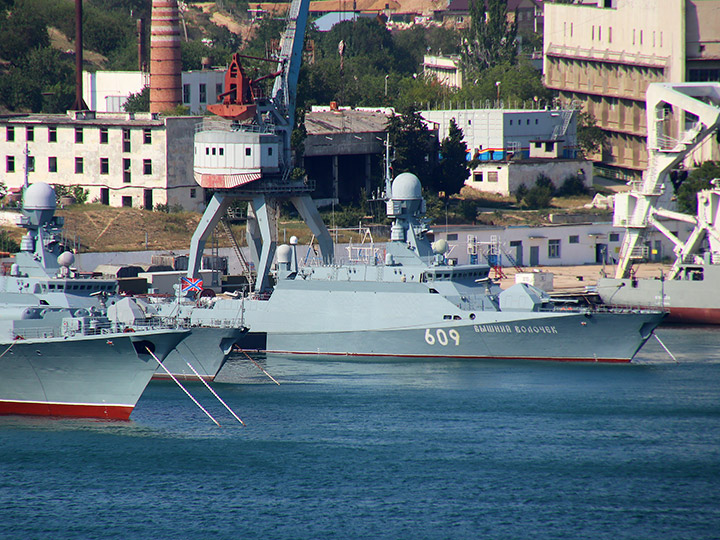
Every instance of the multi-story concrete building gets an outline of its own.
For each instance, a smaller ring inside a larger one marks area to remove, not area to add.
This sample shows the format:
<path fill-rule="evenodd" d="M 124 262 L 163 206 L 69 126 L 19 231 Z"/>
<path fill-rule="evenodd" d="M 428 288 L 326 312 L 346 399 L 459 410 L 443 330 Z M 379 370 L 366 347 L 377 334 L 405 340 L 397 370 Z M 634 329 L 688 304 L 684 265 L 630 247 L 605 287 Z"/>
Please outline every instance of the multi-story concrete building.
<path fill-rule="evenodd" d="M 72 111 L 67 114 L 17 114 L 0 117 L 0 177 L 10 189 L 18 189 L 24 184 L 26 164 L 29 183 L 40 182 L 70 186 L 80 186 L 89 192 L 88 200 L 114 206 L 141 207 L 151 210 L 156 204 L 179 205 L 186 209 L 201 211 L 204 207 L 204 191 L 193 179 L 193 140 L 196 124 L 202 119 L 198 117 L 160 117 L 147 113 L 141 114 L 97 113 L 90 111 Z"/>
<path fill-rule="evenodd" d="M 647 165 L 646 138 L 645 94 L 648 84 L 654 82 L 683 82 L 720 80 L 720 0 L 585 0 L 571 4 L 545 3 L 544 56 L 544 74 L 546 86 L 559 92 L 561 99 L 568 101 L 578 100 L 583 103 L 584 109 L 595 117 L 608 136 L 606 147 L 593 158 L 632 176 L 638 176 Z M 711 141 L 687 159 L 688 163 L 720 158 L 717 144 Z"/>
<path fill-rule="evenodd" d="M 451 119 L 462 130 L 468 150 L 468 158 L 474 158 L 480 162 L 472 171 L 465 184 L 477 190 L 508 196 L 513 193 L 521 184 L 531 188 L 540 174 L 547 176 L 559 187 L 567 177 L 578 175 L 589 185 L 592 181 L 592 166 L 585 159 L 577 159 L 576 113 L 571 109 L 556 110 L 536 109 L 489 109 L 434 110 L 420 111 L 424 119 L 437 125 L 440 140 L 447 137 Z"/>

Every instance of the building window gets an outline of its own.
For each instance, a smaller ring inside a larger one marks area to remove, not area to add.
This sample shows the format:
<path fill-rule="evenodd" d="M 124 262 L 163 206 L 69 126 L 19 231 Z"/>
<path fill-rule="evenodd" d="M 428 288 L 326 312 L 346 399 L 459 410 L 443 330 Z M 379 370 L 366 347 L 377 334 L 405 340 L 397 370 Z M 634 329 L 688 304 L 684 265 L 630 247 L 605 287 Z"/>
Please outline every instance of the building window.
<path fill-rule="evenodd" d="M 579 244 L 579 235 L 573 235 L 569 236 L 569 243 L 572 244 Z"/>
<path fill-rule="evenodd" d="M 143 162 L 143 174 L 146 175 L 152 175 L 152 160 L 150 159 L 144 159 Z"/>
<path fill-rule="evenodd" d="M 217 84 L 216 85 L 216 96 L 219 96 L 222 92 L 223 94 L 223 84 L 219 83 Z"/>
<path fill-rule="evenodd" d="M 75 130 L 75 143 L 83 143 L 83 128 L 81 127 L 76 127 Z"/>
<path fill-rule="evenodd" d="M 14 156 L 6 156 L 6 172 L 10 173 L 15 172 L 15 163 Z"/>
<path fill-rule="evenodd" d="M 216 155 L 216 149 L 214 146 L 211 151 L 211 153 L 213 156 Z"/>
<path fill-rule="evenodd" d="M 190 198 L 194 199 L 195 197 L 196 199 L 197 191 L 196 193 L 196 188 L 190 188 Z"/>
<path fill-rule="evenodd" d="M 7 126 L 6 129 L 6 141 L 11 142 L 15 140 L 15 133 L 14 126 Z"/>
<path fill-rule="evenodd" d="M 100 144 L 108 144 L 109 140 L 109 135 L 108 128 L 104 127 L 100 127 Z"/>
<path fill-rule="evenodd" d="M 612 27 L 609 27 L 608 30 L 608 42 L 611 43 L 612 43 Z"/>
<path fill-rule="evenodd" d="M 250 156 L 251 154 L 251 147 L 250 149 L 249 147 L 245 149 L 245 154 L 246 156 Z"/>
<path fill-rule="evenodd" d="M 573 24 L 571 21 L 570 28 L 570 37 L 573 37 Z"/>
<path fill-rule="evenodd" d="M 57 157 L 48 157 L 48 172 L 54 173 L 57 172 Z"/>
<path fill-rule="evenodd" d="M 268 147 L 268 156 L 272 156 L 273 154 L 273 149 L 272 147 Z"/>
<path fill-rule="evenodd" d="M 548 258 L 560 258 L 560 239 L 550 239 L 548 242 Z"/>
<path fill-rule="evenodd" d="M 122 130 L 123 144 L 123 152 L 131 152 L 131 133 L 130 129 L 126 128 Z"/>
<path fill-rule="evenodd" d="M 152 133 L 151 129 L 145 128 L 147 129 L 143 129 L 143 144 L 152 144 Z"/>
<path fill-rule="evenodd" d="M 131 160 L 128 158 L 123 158 L 123 182 L 126 183 L 130 183 L 131 181 Z"/>
<path fill-rule="evenodd" d="M 498 172 L 496 171 L 488 171 L 487 177 L 487 181 L 490 182 L 498 182 Z"/>
<path fill-rule="evenodd" d="M 83 172 L 83 158 L 81 157 L 76 157 L 75 160 L 75 173 L 78 174 L 82 174 Z"/>
<path fill-rule="evenodd" d="M 594 40 L 595 38 L 595 27 L 593 24 L 591 32 L 591 40 Z"/>
<path fill-rule="evenodd" d="M 513 121 L 511 118 L 509 121 L 509 125 L 513 125 Z"/>
<path fill-rule="evenodd" d="M 225 148 L 221 147 L 218 150 L 218 154 L 221 156 L 225 155 L 224 154 L 224 149 Z"/>
<path fill-rule="evenodd" d="M 482 182 L 483 180 L 483 172 L 479 171 L 480 172 L 474 172 L 473 177 L 473 182 Z"/>
<path fill-rule="evenodd" d="M 30 172 L 34 172 L 35 170 L 35 157 L 33 156 L 27 156 L 27 171 Z"/>
<path fill-rule="evenodd" d="M 101 158 L 100 159 L 100 173 L 101 175 L 105 175 L 109 174 L 109 158 L 105 157 Z"/>
<path fill-rule="evenodd" d="M 601 41 L 602 39 L 602 27 L 600 26 L 598 26 L 598 41 Z"/>
<path fill-rule="evenodd" d="M 132 207 L 132 197 L 130 196 L 122 196 L 122 207 Z"/>
<path fill-rule="evenodd" d="M 199 102 L 202 103 L 206 103 L 207 101 L 206 84 L 199 84 Z"/>
<path fill-rule="evenodd" d="M 27 142 L 34 141 L 34 128 L 35 127 L 30 126 L 26 127 L 26 138 Z"/>
<path fill-rule="evenodd" d="M 208 147 L 206 147 L 206 155 L 210 155 L 210 148 Z"/>
<path fill-rule="evenodd" d="M 185 104 L 189 104 L 191 99 L 190 85 L 188 84 L 183 84 L 183 101 Z"/>
<path fill-rule="evenodd" d="M 619 233 L 610 233 L 609 236 L 609 240 L 612 242 L 618 242 L 619 240 Z"/>
<path fill-rule="evenodd" d="M 644 31 L 640 30 L 639 35 L 639 44 L 642 45 L 643 43 L 643 32 Z"/>
<path fill-rule="evenodd" d="M 57 142 L 57 128 L 54 126 L 49 126 L 48 129 L 48 142 Z"/>

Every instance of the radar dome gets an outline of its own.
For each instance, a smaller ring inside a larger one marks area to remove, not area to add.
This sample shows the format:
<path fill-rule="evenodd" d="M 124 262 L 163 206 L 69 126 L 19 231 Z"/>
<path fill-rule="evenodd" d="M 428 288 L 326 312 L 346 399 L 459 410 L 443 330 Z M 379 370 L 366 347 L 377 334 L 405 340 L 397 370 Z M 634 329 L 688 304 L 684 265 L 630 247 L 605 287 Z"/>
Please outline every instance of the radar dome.
<path fill-rule="evenodd" d="M 413 200 L 422 198 L 422 186 L 417 176 L 409 172 L 405 172 L 396 177 L 392 184 L 392 198 L 399 200 Z"/>
<path fill-rule="evenodd" d="M 434 253 L 439 255 L 448 252 L 448 244 L 446 240 L 441 238 L 432 243 L 432 248 Z"/>
<path fill-rule="evenodd" d="M 70 267 L 74 263 L 75 259 L 73 252 L 66 251 L 58 256 L 57 261 L 59 266 L 66 267 Z"/>
<path fill-rule="evenodd" d="M 289 264 L 291 261 L 291 248 L 288 244 L 283 244 L 276 249 L 276 255 L 278 263 L 283 264 Z"/>
<path fill-rule="evenodd" d="M 29 186 L 25 191 L 23 197 L 23 211 L 29 219 L 32 225 L 40 226 L 46 223 L 52 219 L 56 206 L 56 196 L 54 190 L 50 185 L 43 183 L 36 183 Z"/>

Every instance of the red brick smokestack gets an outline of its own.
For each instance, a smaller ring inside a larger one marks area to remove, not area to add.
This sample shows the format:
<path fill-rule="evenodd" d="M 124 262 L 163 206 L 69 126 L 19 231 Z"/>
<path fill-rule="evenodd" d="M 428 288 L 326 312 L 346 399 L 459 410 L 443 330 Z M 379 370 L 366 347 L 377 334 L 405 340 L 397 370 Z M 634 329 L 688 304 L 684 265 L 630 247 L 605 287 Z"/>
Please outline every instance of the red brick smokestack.
<path fill-rule="evenodd" d="M 174 108 L 181 103 L 181 63 L 179 13 L 176 0 L 152 0 L 150 58 L 150 113 L 162 112 Z"/>

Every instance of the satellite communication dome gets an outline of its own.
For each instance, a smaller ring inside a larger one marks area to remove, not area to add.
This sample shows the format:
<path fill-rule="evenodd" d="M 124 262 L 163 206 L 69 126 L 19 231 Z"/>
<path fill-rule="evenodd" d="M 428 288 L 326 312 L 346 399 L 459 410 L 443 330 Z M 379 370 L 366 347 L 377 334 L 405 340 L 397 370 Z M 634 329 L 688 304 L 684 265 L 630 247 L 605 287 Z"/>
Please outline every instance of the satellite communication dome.
<path fill-rule="evenodd" d="M 43 225 L 51 220 L 54 214 L 56 207 L 56 196 L 54 190 L 50 185 L 43 183 L 36 183 L 31 185 L 25 190 L 23 198 L 23 211 L 29 219 L 31 224 L 38 227 Z"/>
<path fill-rule="evenodd" d="M 447 252 L 449 247 L 447 241 L 441 238 L 432 243 L 432 248 L 434 253 L 439 255 Z"/>
<path fill-rule="evenodd" d="M 74 263 L 75 259 L 74 254 L 68 251 L 66 251 L 58 256 L 57 261 L 58 265 L 62 267 L 70 267 Z"/>
<path fill-rule="evenodd" d="M 409 172 L 405 172 L 396 177 L 392 184 L 392 198 L 398 200 L 411 200 L 422 199 L 422 186 L 417 176 Z"/>
<path fill-rule="evenodd" d="M 283 244 L 276 249 L 276 255 L 278 263 L 285 264 L 290 263 L 291 259 L 291 249 L 289 245 Z"/>

